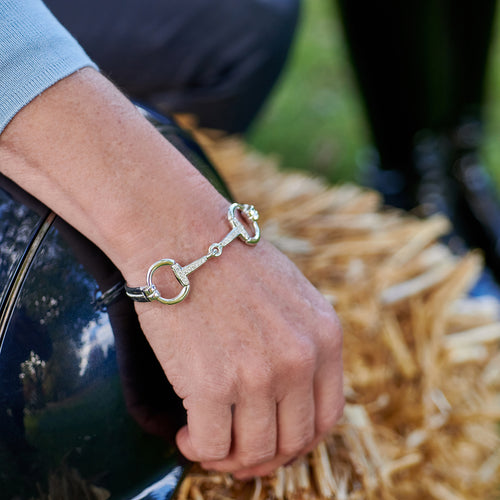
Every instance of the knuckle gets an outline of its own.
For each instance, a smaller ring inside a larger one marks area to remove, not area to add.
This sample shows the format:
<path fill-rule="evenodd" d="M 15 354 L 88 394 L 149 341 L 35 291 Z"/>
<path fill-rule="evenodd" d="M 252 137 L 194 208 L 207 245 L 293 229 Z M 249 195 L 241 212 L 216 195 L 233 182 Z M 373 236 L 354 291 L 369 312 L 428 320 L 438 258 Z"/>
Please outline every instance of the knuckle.
<path fill-rule="evenodd" d="M 271 384 L 270 383 L 269 378 L 266 373 L 261 372 L 257 372 L 252 375 L 251 373 L 246 379 L 246 383 L 249 388 L 254 392 L 267 393 L 269 388 Z"/>
<path fill-rule="evenodd" d="M 308 367 L 315 365 L 317 357 L 317 353 L 318 349 L 315 343 L 308 340 L 307 342 L 302 342 L 300 348 L 300 361 L 301 365 Z"/>
<path fill-rule="evenodd" d="M 292 369 L 297 373 L 303 374 L 313 372 L 317 361 L 317 346 L 309 339 L 304 339 L 287 349 L 286 358 L 286 363 L 287 369 Z"/>
<path fill-rule="evenodd" d="M 212 379 L 208 377 L 201 382 L 198 388 L 198 396 L 207 399 L 225 404 L 231 404 L 234 398 L 235 388 L 235 384 L 233 380 L 222 377 L 218 379 Z"/>
<path fill-rule="evenodd" d="M 326 356 L 330 358 L 337 358 L 341 356 L 343 341 L 343 332 L 340 326 L 336 327 L 331 325 L 321 329 L 318 342 L 320 349 L 321 354 L 324 358 Z"/>
<path fill-rule="evenodd" d="M 272 389 L 273 383 L 270 370 L 261 364 L 256 362 L 249 362 L 240 370 L 240 378 L 241 382 L 245 388 L 245 392 L 253 394 L 268 394 Z"/>

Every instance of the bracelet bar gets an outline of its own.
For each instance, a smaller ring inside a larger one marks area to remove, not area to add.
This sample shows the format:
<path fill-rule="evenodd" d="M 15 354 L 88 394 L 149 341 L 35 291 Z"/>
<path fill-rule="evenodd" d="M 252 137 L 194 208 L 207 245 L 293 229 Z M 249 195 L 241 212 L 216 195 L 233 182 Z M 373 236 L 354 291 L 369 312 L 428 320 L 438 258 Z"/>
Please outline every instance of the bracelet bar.
<path fill-rule="evenodd" d="M 172 266 L 172 270 L 180 283 L 184 286 L 189 285 L 188 275 L 197 269 L 202 265 L 206 263 L 209 257 L 206 255 L 187 265 L 183 267 L 176 263 Z"/>
<path fill-rule="evenodd" d="M 221 248 L 226 246 L 240 236 L 241 236 L 241 229 L 239 226 L 243 226 L 238 222 L 239 225 L 234 227 L 218 244 Z"/>

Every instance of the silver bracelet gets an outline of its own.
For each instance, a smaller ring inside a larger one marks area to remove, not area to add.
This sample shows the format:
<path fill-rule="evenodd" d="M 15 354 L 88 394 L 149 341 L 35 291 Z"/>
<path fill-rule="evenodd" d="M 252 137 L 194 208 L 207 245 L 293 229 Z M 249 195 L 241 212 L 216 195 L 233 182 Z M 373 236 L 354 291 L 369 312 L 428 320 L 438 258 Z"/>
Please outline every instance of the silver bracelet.
<path fill-rule="evenodd" d="M 175 304 L 181 302 L 188 295 L 190 288 L 190 284 L 188 275 L 204 264 L 213 257 L 219 257 L 222 253 L 223 248 L 233 241 L 238 237 L 248 245 L 254 245 L 260 240 L 260 229 L 257 222 L 259 215 L 257 210 L 252 205 L 233 203 L 228 210 L 227 216 L 232 229 L 220 242 L 211 244 L 207 254 L 191 263 L 183 267 L 172 259 L 162 259 L 156 262 L 149 268 L 146 278 L 147 285 L 138 287 L 131 287 L 125 285 L 126 295 L 135 301 L 142 302 L 150 302 L 156 300 L 163 304 Z M 178 282 L 181 284 L 182 288 L 179 294 L 172 298 L 164 298 L 153 283 L 152 279 L 155 271 L 165 265 L 170 266 Z M 236 211 L 241 212 L 249 221 L 253 227 L 254 234 L 250 235 L 245 227 L 237 217 Z"/>

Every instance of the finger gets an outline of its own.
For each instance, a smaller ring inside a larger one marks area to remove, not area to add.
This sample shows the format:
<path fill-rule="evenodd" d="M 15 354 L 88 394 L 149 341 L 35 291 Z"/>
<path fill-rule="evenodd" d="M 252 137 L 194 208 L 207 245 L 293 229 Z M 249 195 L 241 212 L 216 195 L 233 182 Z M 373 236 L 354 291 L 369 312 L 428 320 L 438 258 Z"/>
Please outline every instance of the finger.
<path fill-rule="evenodd" d="M 187 408 L 187 425 L 178 431 L 176 439 L 179 449 L 184 456 L 190 460 L 195 461 L 210 461 L 221 460 L 227 457 L 230 451 L 231 443 L 232 413 L 230 404 L 219 404 L 213 400 L 209 399 L 197 399 L 194 403 L 184 404 Z"/>
<path fill-rule="evenodd" d="M 323 436 L 330 431 L 342 415 L 345 401 L 343 391 L 342 359 L 340 353 L 334 357 L 327 359 L 324 363 L 320 365 L 315 375 L 314 382 L 315 416 L 315 432 L 316 436 Z"/>
<path fill-rule="evenodd" d="M 308 368 L 312 363 L 302 370 L 302 380 L 291 382 L 288 378 L 287 383 L 292 386 L 292 390 L 281 402 L 278 409 L 274 399 L 268 399 L 260 397 L 250 398 L 237 405 L 233 417 L 233 449 L 231 455 L 224 461 L 208 463 L 202 463 L 204 467 L 222 471 L 229 471 L 243 477 L 247 474 L 260 473 L 266 474 L 288 461 L 304 447 L 314 436 L 314 396 L 312 380 L 312 371 Z M 286 454 L 277 454 L 280 439 L 285 440 L 290 449 Z M 264 387 L 260 393 L 257 389 L 253 394 L 267 394 Z M 258 388 L 260 384 L 253 382 L 253 388 Z M 280 420 L 280 407 L 284 412 Z M 251 406 L 246 401 L 252 401 Z M 271 400 L 272 406 L 267 406 Z"/>
<path fill-rule="evenodd" d="M 315 431 L 315 415 L 314 392 L 312 380 L 304 380 L 294 387 L 294 389 L 285 396 L 278 406 L 278 453 L 288 461 L 300 454 L 303 449 L 314 439 Z"/>
<path fill-rule="evenodd" d="M 267 462 L 250 468 L 241 469 L 232 473 L 236 479 L 244 480 L 259 476 L 266 476 L 274 472 L 278 467 L 290 465 L 294 462 L 295 458 L 307 454 L 313 450 L 324 440 L 325 436 L 323 434 L 315 437 L 311 443 L 307 446 L 295 457 L 291 459 L 282 455 L 276 455 L 273 460 Z"/>
<path fill-rule="evenodd" d="M 231 453 L 225 460 L 214 462 L 206 462 L 202 463 L 203 468 L 228 472 L 233 472 L 267 462 L 275 457 L 277 441 L 277 409 L 275 399 L 260 394 L 256 397 L 247 399 L 236 405 L 233 415 L 233 440 Z"/>

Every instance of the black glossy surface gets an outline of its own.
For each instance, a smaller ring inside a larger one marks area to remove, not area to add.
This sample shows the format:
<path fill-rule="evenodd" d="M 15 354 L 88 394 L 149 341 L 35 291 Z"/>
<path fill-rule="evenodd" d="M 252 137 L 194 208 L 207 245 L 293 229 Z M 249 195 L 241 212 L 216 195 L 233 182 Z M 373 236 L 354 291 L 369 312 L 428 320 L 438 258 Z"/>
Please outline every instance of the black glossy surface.
<path fill-rule="evenodd" d="M 99 282 L 112 281 L 114 270 L 103 260 L 89 267 L 88 261 L 94 249 L 65 225 L 51 230 L 36 258 L 19 299 L 0 353 L 0 471 L 1 498 L 38 498 L 38 488 L 48 492 L 48 478 L 74 475 L 76 470 L 81 478 L 110 492 L 113 498 L 128 498 L 166 475 L 178 462 L 173 446 L 152 434 L 162 433 L 170 439 L 181 421 L 173 422 L 174 408 L 170 409 L 168 402 L 178 406 L 178 401 L 164 377 L 138 326 L 130 301 L 124 298 L 109 306 L 107 312 L 94 306 Z M 89 268 L 98 276 L 89 274 Z"/>

